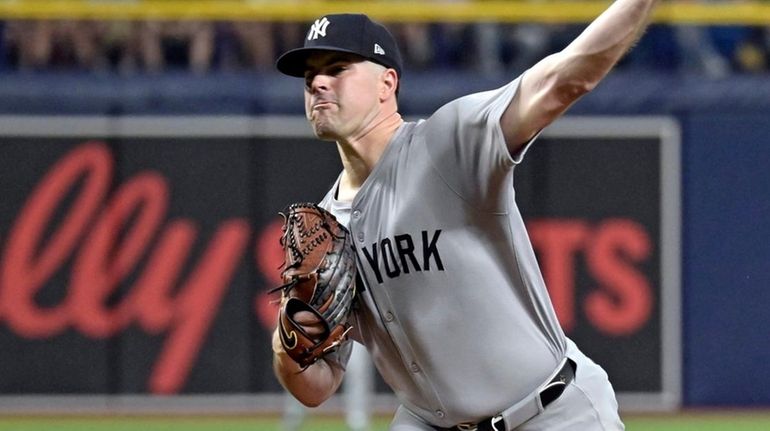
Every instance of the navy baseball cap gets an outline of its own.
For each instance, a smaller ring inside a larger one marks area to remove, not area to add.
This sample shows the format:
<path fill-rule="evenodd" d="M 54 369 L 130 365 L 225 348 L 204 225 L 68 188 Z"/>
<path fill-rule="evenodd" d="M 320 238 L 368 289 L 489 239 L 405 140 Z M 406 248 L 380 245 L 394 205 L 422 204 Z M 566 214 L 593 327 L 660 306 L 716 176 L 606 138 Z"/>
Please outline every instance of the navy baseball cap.
<path fill-rule="evenodd" d="M 402 71 L 402 58 L 396 42 L 391 33 L 382 25 L 371 20 L 368 16 L 361 14 L 331 14 L 318 19 L 312 24 L 307 34 L 303 47 L 291 50 L 280 56 L 276 63 L 277 69 L 284 74 L 297 77 L 303 77 L 306 70 L 308 57 L 315 51 L 331 51 L 355 54 L 386 67 L 395 69 L 400 78 Z"/>

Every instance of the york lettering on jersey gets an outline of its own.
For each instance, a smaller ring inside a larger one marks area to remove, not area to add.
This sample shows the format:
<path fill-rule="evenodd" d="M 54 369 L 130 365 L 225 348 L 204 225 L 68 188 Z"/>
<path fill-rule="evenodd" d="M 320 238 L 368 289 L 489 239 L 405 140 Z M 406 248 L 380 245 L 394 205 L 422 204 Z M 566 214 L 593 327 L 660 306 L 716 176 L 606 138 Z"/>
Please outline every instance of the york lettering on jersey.
<path fill-rule="evenodd" d="M 412 271 L 417 272 L 434 270 L 443 271 L 444 267 L 440 255 L 438 245 L 441 230 L 436 230 L 432 232 L 422 231 L 420 237 L 415 239 L 409 234 L 402 234 L 389 238 L 385 238 L 376 243 L 371 244 L 371 247 L 364 247 L 362 250 L 367 262 L 374 272 L 377 282 L 381 284 L 384 280 L 384 275 L 391 279 L 404 274 L 408 274 Z"/>

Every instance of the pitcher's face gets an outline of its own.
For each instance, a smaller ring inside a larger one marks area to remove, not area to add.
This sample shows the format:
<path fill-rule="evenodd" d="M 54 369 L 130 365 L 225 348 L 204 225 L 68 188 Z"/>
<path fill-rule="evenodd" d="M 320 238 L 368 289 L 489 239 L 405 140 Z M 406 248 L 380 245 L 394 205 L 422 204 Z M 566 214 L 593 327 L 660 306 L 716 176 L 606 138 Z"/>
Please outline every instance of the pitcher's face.
<path fill-rule="evenodd" d="M 380 109 L 379 84 L 384 67 L 368 61 L 357 55 L 335 52 L 318 51 L 308 58 L 305 76 L 305 105 L 306 115 L 311 124 L 316 135 L 322 139 L 335 140 L 346 139 L 365 129 L 370 122 L 376 117 Z"/>

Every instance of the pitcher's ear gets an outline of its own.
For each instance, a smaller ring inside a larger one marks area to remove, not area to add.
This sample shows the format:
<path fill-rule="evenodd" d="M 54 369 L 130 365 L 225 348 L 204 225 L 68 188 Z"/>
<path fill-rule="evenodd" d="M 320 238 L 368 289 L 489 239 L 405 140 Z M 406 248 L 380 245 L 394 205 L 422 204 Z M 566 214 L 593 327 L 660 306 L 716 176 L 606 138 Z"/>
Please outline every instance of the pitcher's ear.
<path fill-rule="evenodd" d="M 387 68 L 382 74 L 381 81 L 383 85 L 381 95 L 381 99 L 384 100 L 390 96 L 393 95 L 393 96 L 397 95 L 399 83 L 399 78 L 397 72 L 391 68 Z"/>

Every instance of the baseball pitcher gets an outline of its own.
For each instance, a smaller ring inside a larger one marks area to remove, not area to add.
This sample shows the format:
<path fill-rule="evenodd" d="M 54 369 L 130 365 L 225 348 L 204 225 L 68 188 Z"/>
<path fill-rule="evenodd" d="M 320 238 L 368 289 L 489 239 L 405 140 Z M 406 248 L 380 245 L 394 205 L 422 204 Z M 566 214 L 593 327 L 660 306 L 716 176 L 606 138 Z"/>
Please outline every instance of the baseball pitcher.
<path fill-rule="evenodd" d="M 287 253 L 280 324 L 273 337 L 274 370 L 281 384 L 306 406 L 317 406 L 333 395 L 342 381 L 353 340 L 366 346 L 380 374 L 401 402 L 389 429 L 396 431 L 461 430 L 623 430 L 616 399 L 606 373 L 579 350 L 560 328 L 515 199 L 514 172 L 541 131 L 597 85 L 642 34 L 657 0 L 617 0 L 562 51 L 548 56 L 503 87 L 453 100 L 422 121 L 405 122 L 399 114 L 397 101 L 403 64 L 395 40 L 385 27 L 360 14 L 330 14 L 314 21 L 302 46 L 280 56 L 276 68 L 288 75 L 303 78 L 306 116 L 319 140 L 335 142 L 344 169 L 321 203 L 303 205 L 303 214 L 288 216 L 284 243 Z"/>

